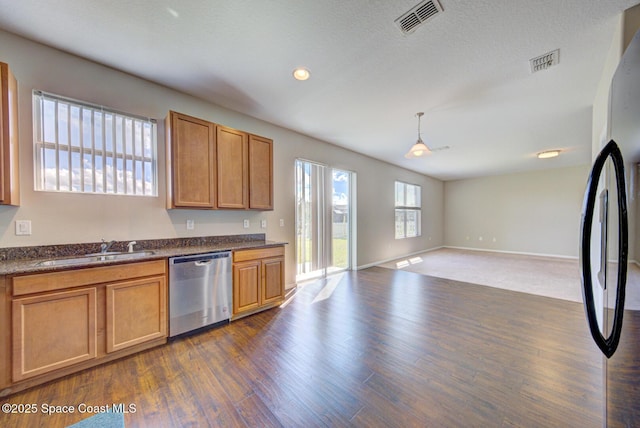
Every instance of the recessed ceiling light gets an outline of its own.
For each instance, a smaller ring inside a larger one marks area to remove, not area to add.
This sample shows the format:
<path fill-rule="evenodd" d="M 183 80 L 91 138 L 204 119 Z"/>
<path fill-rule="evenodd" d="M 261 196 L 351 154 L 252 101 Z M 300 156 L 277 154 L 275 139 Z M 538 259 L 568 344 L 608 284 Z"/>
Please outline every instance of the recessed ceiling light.
<path fill-rule="evenodd" d="M 294 79 L 302 81 L 306 80 L 310 77 L 310 73 L 309 70 L 303 67 L 299 67 L 295 69 L 294 69 L 293 73 Z"/>
<path fill-rule="evenodd" d="M 560 150 L 551 150 L 547 151 L 544 151 L 537 154 L 537 157 L 540 159 L 544 159 L 553 158 L 559 156 L 560 152 Z"/>

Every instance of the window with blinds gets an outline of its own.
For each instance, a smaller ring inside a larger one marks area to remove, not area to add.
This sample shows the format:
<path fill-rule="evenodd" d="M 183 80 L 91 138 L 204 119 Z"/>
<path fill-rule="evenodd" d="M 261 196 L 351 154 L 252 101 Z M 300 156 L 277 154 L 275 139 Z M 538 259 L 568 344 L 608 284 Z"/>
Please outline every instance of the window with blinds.
<path fill-rule="evenodd" d="M 120 112 L 103 107 L 39 91 L 33 91 L 34 125 L 35 190 L 103 194 L 157 196 L 157 128 L 154 120 Z"/>
<path fill-rule="evenodd" d="M 395 238 L 398 239 L 421 236 L 421 186 L 397 181 L 395 183 Z"/>

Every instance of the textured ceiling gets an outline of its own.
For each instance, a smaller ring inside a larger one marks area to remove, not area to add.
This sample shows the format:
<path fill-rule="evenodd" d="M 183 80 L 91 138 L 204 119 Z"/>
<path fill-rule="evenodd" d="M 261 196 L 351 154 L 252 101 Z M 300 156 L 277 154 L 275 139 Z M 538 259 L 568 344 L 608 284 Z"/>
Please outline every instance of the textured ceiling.
<path fill-rule="evenodd" d="M 208 100 L 220 105 L 299 132 L 422 173 L 445 180 L 591 163 L 591 107 L 621 11 L 640 2 L 636 0 L 439 0 L 445 10 L 409 35 L 403 35 L 393 21 L 417 4 L 418 0 L 334 0 L 312 1 L 290 0 L 182 0 L 131 1 L 119 0 L 0 0 L 0 28 Z M 417 138 L 417 111 L 425 111 L 421 124 L 423 140 L 431 147 L 450 146 L 448 150 L 437 151 L 425 158 L 407 160 L 403 156 Z M 559 48 L 561 64 L 531 75 L 529 59 Z M 307 82 L 297 82 L 290 76 L 295 66 L 306 66 L 313 74 Z M 543 161 L 535 158 L 536 152 L 556 148 L 564 150 L 559 158 Z"/>

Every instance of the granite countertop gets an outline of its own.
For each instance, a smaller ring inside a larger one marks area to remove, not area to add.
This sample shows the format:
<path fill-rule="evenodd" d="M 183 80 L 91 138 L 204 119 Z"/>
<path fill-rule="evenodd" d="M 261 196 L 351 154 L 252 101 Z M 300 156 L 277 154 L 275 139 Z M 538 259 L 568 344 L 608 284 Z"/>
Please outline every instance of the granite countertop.
<path fill-rule="evenodd" d="M 266 240 L 264 234 L 253 234 L 249 235 L 236 235 L 154 240 L 138 240 L 133 251 L 152 251 L 152 254 L 144 255 L 131 259 L 91 261 L 67 265 L 48 266 L 39 264 L 47 260 L 79 257 L 100 252 L 100 243 L 52 245 L 47 246 L 6 248 L 0 249 L 0 275 L 7 275 L 69 270 L 90 267 L 163 259 L 178 256 L 201 254 L 212 252 L 271 247 L 285 245 L 287 242 L 272 241 Z M 128 241 L 118 241 L 111 246 L 111 251 L 126 252 Z"/>

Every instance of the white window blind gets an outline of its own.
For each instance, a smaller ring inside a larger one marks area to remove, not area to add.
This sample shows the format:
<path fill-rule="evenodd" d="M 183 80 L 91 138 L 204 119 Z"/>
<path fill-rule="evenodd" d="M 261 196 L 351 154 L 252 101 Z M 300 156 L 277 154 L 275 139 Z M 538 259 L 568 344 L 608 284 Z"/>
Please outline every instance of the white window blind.
<path fill-rule="evenodd" d="M 157 196 L 157 128 L 154 120 L 120 112 L 103 107 L 39 91 L 33 91 L 34 125 L 35 190 L 86 193 L 150 196 Z"/>
<path fill-rule="evenodd" d="M 395 238 L 398 239 L 421 236 L 421 187 L 418 185 L 414 185 L 398 181 L 395 181 Z"/>

